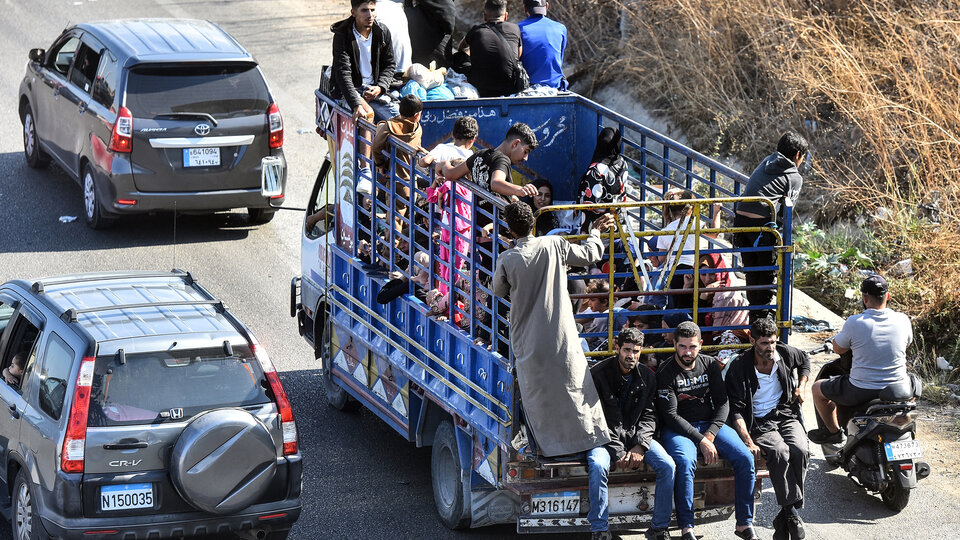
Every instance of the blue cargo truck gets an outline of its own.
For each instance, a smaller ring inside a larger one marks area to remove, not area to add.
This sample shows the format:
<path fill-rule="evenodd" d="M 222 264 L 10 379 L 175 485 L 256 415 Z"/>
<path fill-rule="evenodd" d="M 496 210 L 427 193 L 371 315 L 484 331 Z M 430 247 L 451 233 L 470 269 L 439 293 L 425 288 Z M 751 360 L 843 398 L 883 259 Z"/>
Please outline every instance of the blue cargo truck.
<path fill-rule="evenodd" d="M 437 512 L 451 529 L 515 522 L 519 532 L 587 531 L 589 501 L 585 460 L 545 458 L 536 451 L 535 435 L 526 428 L 509 345 L 508 300 L 493 295 L 489 284 L 498 254 L 508 247 L 500 214 L 506 202 L 466 180 L 458 183 L 470 192 L 453 190 L 447 200 L 422 204 L 434 174 L 401 157 L 416 150 L 392 138 L 386 150 L 388 169 L 375 177 L 362 169 L 373 166 L 362 150 L 371 141 L 374 125 L 358 120 L 319 90 L 316 94 L 317 131 L 327 140 L 329 152 L 312 191 L 302 231 L 301 275 L 291 281 L 291 314 L 320 362 L 328 402 L 339 410 L 367 407 L 404 438 L 418 446 L 432 446 L 431 473 Z M 740 270 L 732 247 L 710 234 L 743 230 L 711 225 L 712 212 L 730 212 L 746 181 L 745 175 L 574 93 L 555 96 L 425 102 L 421 120 L 425 149 L 450 140 L 454 119 L 467 115 L 477 119 L 480 133 L 476 147 L 497 146 L 512 123 L 523 122 L 532 127 L 541 143 L 526 162 L 514 168 L 513 180 L 518 183 L 542 176 L 554 185 L 554 205 L 539 212 L 557 212 L 560 222 L 574 221 L 584 206 L 575 204 L 581 174 L 588 167 L 599 130 L 609 126 L 621 131 L 624 155 L 632 168 L 624 202 L 601 208 L 617 214 L 617 225 L 604 237 L 608 247 L 599 277 L 628 290 L 609 293 L 610 305 L 625 295 L 638 295 L 659 306 L 658 314 L 689 311 L 695 320 L 706 312 L 726 309 L 697 306 L 699 279 L 692 279 L 693 308 L 679 309 L 662 300 L 676 292 L 663 287 L 675 273 L 695 278 L 706 269 L 651 268 L 644 259 L 660 254 L 649 239 L 672 234 L 672 245 L 683 246 L 688 235 L 696 235 L 694 255 L 719 254 L 729 259 L 733 270 Z M 612 529 L 643 529 L 650 520 L 656 478 L 647 468 L 610 474 L 610 520 Z M 722 520 L 733 514 L 733 471 L 724 461 L 710 466 L 700 461 L 694 485 L 697 523 Z M 777 238 L 776 246 L 752 248 L 776 252 L 778 278 L 774 304 L 750 308 L 774 310 L 785 339 L 790 319 L 790 205 L 787 201 L 783 229 L 763 228 Z M 610 354 L 617 330 L 612 312 L 577 315 L 578 322 L 604 321 L 580 337 L 606 339 L 607 347 L 587 353 L 591 359 Z M 676 232 L 661 231 L 663 209 L 670 204 L 691 204 L 694 212 Z M 440 218 L 444 209 L 453 216 L 458 202 L 471 207 L 471 230 L 462 231 Z M 424 288 L 408 281 L 392 300 L 377 301 L 389 280 L 419 275 L 426 280 Z M 682 202 L 662 200 L 669 188 L 689 189 L 696 197 Z M 466 262 L 451 264 L 454 240 L 470 241 L 469 253 L 456 253 Z M 424 290 L 449 289 L 446 305 L 439 308 Z M 665 329 L 645 329 L 648 343 L 658 342 Z M 476 230 L 481 222 L 488 223 L 487 242 Z M 571 281 L 598 278 L 571 272 Z M 758 465 L 757 498 L 765 472 Z M 411 193 L 406 199 L 396 187 L 406 185 Z M 446 241 L 439 240 L 441 229 L 447 228 Z"/>

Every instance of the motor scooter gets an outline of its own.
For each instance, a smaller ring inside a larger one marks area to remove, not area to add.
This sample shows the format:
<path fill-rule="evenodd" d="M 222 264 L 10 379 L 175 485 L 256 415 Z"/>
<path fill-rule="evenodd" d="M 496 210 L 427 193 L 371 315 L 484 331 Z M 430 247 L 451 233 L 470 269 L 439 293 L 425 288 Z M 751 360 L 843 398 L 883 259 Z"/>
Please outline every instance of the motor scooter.
<path fill-rule="evenodd" d="M 821 444 L 827 465 L 844 469 L 850 478 L 868 490 L 879 493 L 884 505 L 894 512 L 902 511 L 908 503 L 911 490 L 916 487 L 917 482 L 930 474 L 930 466 L 925 462 L 916 460 L 922 456 L 921 444 L 916 438 L 917 398 L 921 396 L 922 382 L 916 374 L 909 374 L 908 379 L 884 388 L 877 399 L 852 407 L 837 406 L 838 422 L 847 437 L 843 444 Z M 824 379 L 837 375 L 849 375 L 852 357 L 848 352 L 821 367 L 816 380 Z M 829 342 L 815 352 L 828 351 Z M 819 427 L 825 427 L 818 413 L 817 420 Z"/>

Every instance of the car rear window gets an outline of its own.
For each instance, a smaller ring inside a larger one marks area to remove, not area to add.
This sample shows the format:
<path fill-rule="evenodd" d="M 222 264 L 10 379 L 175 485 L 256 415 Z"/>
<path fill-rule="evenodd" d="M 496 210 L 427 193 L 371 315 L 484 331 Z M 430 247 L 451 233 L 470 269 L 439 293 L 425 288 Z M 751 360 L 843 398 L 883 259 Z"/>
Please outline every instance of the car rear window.
<path fill-rule="evenodd" d="M 174 113 L 204 113 L 219 117 L 244 116 L 254 114 L 265 114 L 270 105 L 266 85 L 256 65 L 215 65 L 163 67 L 135 67 L 130 72 L 127 85 L 126 105 L 136 117 L 154 117 Z"/>
<path fill-rule="evenodd" d="M 265 390 L 268 384 L 258 362 L 251 353 L 249 347 L 233 347 L 233 356 L 226 356 L 222 348 L 126 354 L 124 363 L 117 355 L 101 356 L 96 359 L 89 414 L 88 425 L 94 427 L 140 424 L 183 420 L 207 410 L 225 407 L 242 407 L 270 402 Z"/>

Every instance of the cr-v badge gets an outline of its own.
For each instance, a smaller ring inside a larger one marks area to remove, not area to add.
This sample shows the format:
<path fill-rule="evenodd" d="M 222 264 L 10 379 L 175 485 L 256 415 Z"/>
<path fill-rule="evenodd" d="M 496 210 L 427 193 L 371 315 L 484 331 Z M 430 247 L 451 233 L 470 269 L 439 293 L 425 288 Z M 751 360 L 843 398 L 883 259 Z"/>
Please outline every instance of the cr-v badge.
<path fill-rule="evenodd" d="M 205 136 L 209 134 L 211 129 L 210 125 L 205 123 L 199 123 L 194 129 L 195 133 L 200 136 Z"/>

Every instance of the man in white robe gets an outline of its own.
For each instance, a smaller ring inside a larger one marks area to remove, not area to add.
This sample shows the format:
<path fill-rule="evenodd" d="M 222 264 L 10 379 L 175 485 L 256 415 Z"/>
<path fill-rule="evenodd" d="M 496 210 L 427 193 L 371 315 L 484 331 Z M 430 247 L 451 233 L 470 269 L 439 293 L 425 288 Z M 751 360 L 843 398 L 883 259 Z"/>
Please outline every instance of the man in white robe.
<path fill-rule="evenodd" d="M 589 237 L 579 246 L 559 236 L 533 237 L 534 217 L 529 205 L 519 202 L 507 205 L 504 215 L 516 245 L 499 256 L 493 282 L 493 293 L 502 298 L 509 296 L 511 307 L 509 317 L 511 342 L 526 422 L 542 454 L 552 456 L 583 452 L 611 441 L 599 398 L 580 344 L 572 306 L 567 290 L 567 265 L 584 266 L 598 262 L 603 257 L 604 247 L 600 234 L 611 226 L 613 217 L 607 214 L 593 222 Z"/>

